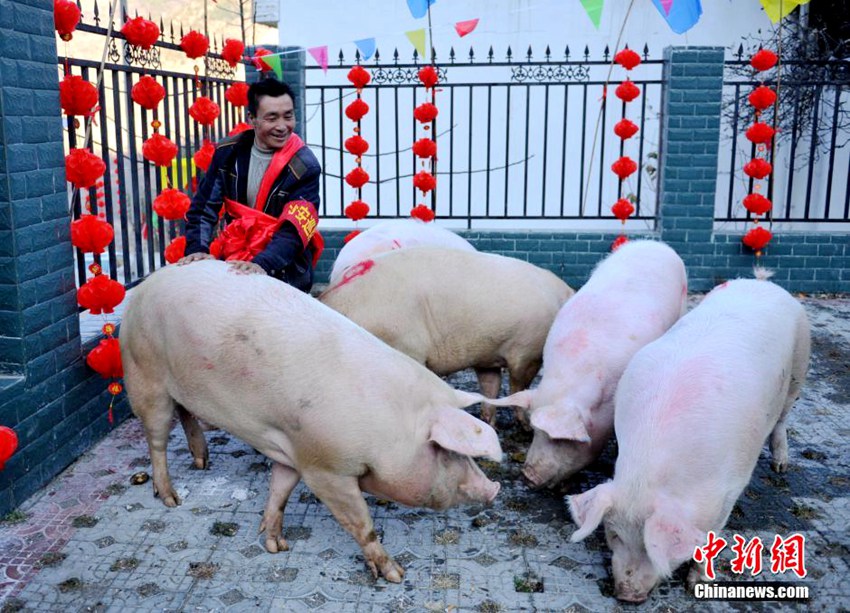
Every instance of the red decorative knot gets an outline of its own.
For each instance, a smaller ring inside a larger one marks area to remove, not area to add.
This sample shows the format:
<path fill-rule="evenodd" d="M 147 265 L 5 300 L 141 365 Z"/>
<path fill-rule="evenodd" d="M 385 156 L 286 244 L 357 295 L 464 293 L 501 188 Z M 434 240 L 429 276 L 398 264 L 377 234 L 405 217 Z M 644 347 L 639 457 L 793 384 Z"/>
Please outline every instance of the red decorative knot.
<path fill-rule="evenodd" d="M 778 56 L 772 51 L 765 49 L 760 49 L 751 59 L 751 66 L 757 71 L 763 71 L 768 70 L 776 65 L 778 61 Z"/>
<path fill-rule="evenodd" d="M 263 48 L 255 49 L 254 55 L 251 59 L 254 66 L 259 72 L 267 72 L 273 70 L 272 66 L 263 59 L 266 56 L 274 55 L 270 50 Z"/>
<path fill-rule="evenodd" d="M 413 146 L 413 152 L 417 157 L 425 159 L 432 158 L 436 158 L 437 152 L 437 145 L 431 138 L 424 138 L 416 141 Z"/>
<path fill-rule="evenodd" d="M 97 105 L 99 99 L 97 88 L 92 84 L 85 80 L 81 76 L 73 75 L 66 75 L 59 85 L 60 104 L 65 114 L 69 116 L 79 115 L 80 116 L 92 116 Z"/>
<path fill-rule="evenodd" d="M 205 139 L 202 146 L 193 156 L 193 160 L 196 166 L 205 172 L 208 170 L 215 152 L 215 147 L 211 141 Z"/>
<path fill-rule="evenodd" d="M 638 126 L 630 120 L 624 118 L 614 125 L 614 133 L 620 138 L 624 140 L 628 139 L 635 135 L 639 130 Z"/>
<path fill-rule="evenodd" d="M 436 181 L 435 177 L 425 170 L 422 170 L 415 174 L 413 180 L 414 188 L 421 190 L 424 194 L 432 190 L 436 187 Z"/>
<path fill-rule="evenodd" d="M 418 77 L 419 79 L 428 90 L 433 87 L 439 82 L 439 76 L 437 70 L 432 66 L 426 66 L 419 70 Z"/>
<path fill-rule="evenodd" d="M 345 149 L 350 153 L 356 156 L 361 156 L 369 150 L 369 143 L 359 135 L 355 135 L 345 140 L 344 143 Z"/>
<path fill-rule="evenodd" d="M 610 208 L 615 217 L 624 223 L 634 212 L 635 208 L 629 200 L 625 198 L 621 198 Z"/>
<path fill-rule="evenodd" d="M 111 225 L 107 222 L 93 215 L 84 215 L 80 219 L 74 220 L 71 224 L 71 240 L 72 244 L 83 252 L 99 254 L 103 253 L 105 247 L 111 243 L 114 237 L 114 231 Z"/>
<path fill-rule="evenodd" d="M 108 336 L 112 336 L 114 333 L 116 329 L 116 325 L 112 323 L 107 323 L 102 327 L 102 331 L 104 335 Z"/>
<path fill-rule="evenodd" d="M 160 29 L 154 22 L 140 17 L 136 17 L 127 21 L 122 28 L 121 31 L 127 41 L 132 45 L 141 47 L 142 49 L 149 50 L 156 42 L 160 36 Z"/>
<path fill-rule="evenodd" d="M 76 187 L 81 189 L 93 186 L 98 179 L 104 174 L 106 167 L 105 162 L 99 157 L 87 149 L 74 148 L 66 157 L 66 179 Z"/>
<path fill-rule="evenodd" d="M 171 140 L 164 136 L 159 134 L 155 134 L 144 142 L 142 149 L 143 157 L 158 166 L 169 166 L 177 154 L 178 150 L 177 146 Z"/>
<path fill-rule="evenodd" d="M 253 128 L 250 124 L 244 122 L 240 122 L 233 127 L 228 134 L 228 136 L 232 136 Z"/>
<path fill-rule="evenodd" d="M 235 83 L 226 89 L 225 94 L 225 99 L 234 106 L 239 107 L 247 106 L 248 102 L 248 84 L 239 82 L 241 83 Z"/>
<path fill-rule="evenodd" d="M 90 265 L 89 265 L 88 269 L 92 274 L 96 276 L 102 274 L 102 267 L 97 263 L 95 262 Z"/>
<path fill-rule="evenodd" d="M 186 240 L 184 236 L 180 236 L 171 241 L 166 248 L 164 253 L 166 261 L 169 263 L 174 263 L 183 257 L 185 252 Z"/>
<path fill-rule="evenodd" d="M 114 383 L 109 384 L 108 389 L 109 393 L 113 395 L 118 395 L 124 390 L 121 384 L 117 382 L 112 382 Z"/>
<path fill-rule="evenodd" d="M 190 206 L 191 202 L 190 198 L 184 193 L 176 189 L 168 188 L 162 191 L 155 199 L 153 203 L 153 209 L 156 214 L 168 220 L 178 220 L 183 219 Z"/>
<path fill-rule="evenodd" d="M 624 102 L 630 102 L 640 95 L 640 90 L 632 81 L 627 79 L 615 88 L 615 95 Z"/>
<path fill-rule="evenodd" d="M 746 196 L 743 200 L 744 207 L 750 212 L 755 215 L 765 215 L 772 207 L 772 202 L 761 194 L 753 193 Z"/>
<path fill-rule="evenodd" d="M 75 30 L 80 20 L 81 12 L 76 3 L 69 0 L 54 0 L 54 22 L 55 28 L 61 39 L 66 42 L 72 40 L 72 34 Z"/>
<path fill-rule="evenodd" d="M 614 57 L 614 61 L 620 65 L 628 71 L 631 70 L 641 63 L 641 58 L 637 53 L 630 49 L 626 48 L 618 52 Z"/>
<path fill-rule="evenodd" d="M 632 174 L 637 170 L 637 163 L 628 156 L 623 156 L 613 163 L 611 167 L 612 171 L 619 177 L 621 181 L 623 180 Z"/>
<path fill-rule="evenodd" d="M 190 59 L 194 59 L 202 57 L 206 54 L 209 48 L 209 39 L 201 33 L 195 30 L 191 30 L 181 38 L 180 46 Z"/>
<path fill-rule="evenodd" d="M 361 233 L 361 230 L 355 229 L 347 234 L 343 239 L 346 244 Z"/>
<path fill-rule="evenodd" d="M 121 360 L 119 340 L 113 337 L 101 340 L 99 344 L 89 352 L 85 360 L 89 366 L 104 378 L 109 379 L 119 378 L 123 377 L 123 369 Z"/>
<path fill-rule="evenodd" d="M 756 226 L 746 233 L 742 239 L 742 242 L 748 247 L 757 252 L 759 252 L 769 243 L 772 238 L 772 233 L 761 226 Z"/>
<path fill-rule="evenodd" d="M 745 133 L 747 139 L 756 144 L 767 144 L 774 138 L 775 131 L 772 127 L 765 123 L 759 122 L 755 122 Z"/>
<path fill-rule="evenodd" d="M 355 88 L 359 90 L 365 87 L 371 80 L 371 76 L 369 72 L 361 66 L 357 65 L 352 68 L 348 73 L 347 78 L 353 84 Z"/>
<path fill-rule="evenodd" d="M 414 118 L 421 123 L 430 123 L 437 117 L 439 112 L 436 106 L 428 101 L 417 106 L 414 110 Z"/>
<path fill-rule="evenodd" d="M 353 201 L 345 208 L 344 213 L 347 217 L 355 221 L 359 221 L 367 216 L 370 210 L 369 205 L 361 200 L 358 199 Z"/>
<path fill-rule="evenodd" d="M 219 105 L 209 98 L 205 96 L 201 96 L 196 99 L 189 109 L 189 115 L 199 123 L 203 125 L 212 125 L 220 114 L 220 109 Z"/>
<path fill-rule="evenodd" d="M 155 78 L 144 74 L 139 80 L 131 89 L 131 96 L 134 102 L 140 105 L 147 110 L 154 110 L 165 97 L 166 94 L 163 86 L 157 82 Z"/>
<path fill-rule="evenodd" d="M 100 274 L 90 279 L 77 290 L 77 302 L 85 309 L 90 310 L 91 314 L 97 315 L 102 313 L 109 314 L 114 312 L 114 307 L 121 303 L 125 296 L 125 288 L 121 283 L 110 278 L 106 275 Z"/>
<path fill-rule="evenodd" d="M 221 57 L 234 69 L 242 59 L 244 53 L 245 47 L 244 43 L 240 40 L 236 39 L 226 39 L 221 52 Z"/>
<path fill-rule="evenodd" d="M 772 170 L 772 164 L 761 158 L 754 158 L 744 166 L 744 173 L 755 179 L 762 179 L 771 174 Z"/>
<path fill-rule="evenodd" d="M 357 98 L 348 105 L 345 110 L 345 113 L 348 118 L 356 122 L 361 120 L 369 111 L 369 106 L 366 102 L 359 98 Z"/>
<path fill-rule="evenodd" d="M 748 100 L 751 105 L 759 111 L 763 111 L 773 105 L 776 100 L 776 93 L 769 87 L 762 85 L 758 87 L 749 95 Z"/>
<path fill-rule="evenodd" d="M 410 213 L 410 217 L 418 219 L 424 222 L 430 222 L 435 218 L 435 214 L 433 210 L 423 204 L 419 204 L 411 209 Z"/>
<path fill-rule="evenodd" d="M 154 119 L 151 123 L 151 126 L 155 133 L 162 125 L 162 123 L 158 120 Z"/>
<path fill-rule="evenodd" d="M 628 242 L 628 238 L 624 235 L 620 235 L 612 242 L 611 247 L 611 252 L 615 251 L 623 245 Z"/>
<path fill-rule="evenodd" d="M 356 189 L 360 188 L 368 182 L 369 176 L 367 172 L 358 166 L 348 173 L 345 177 L 345 181 L 352 187 Z"/>

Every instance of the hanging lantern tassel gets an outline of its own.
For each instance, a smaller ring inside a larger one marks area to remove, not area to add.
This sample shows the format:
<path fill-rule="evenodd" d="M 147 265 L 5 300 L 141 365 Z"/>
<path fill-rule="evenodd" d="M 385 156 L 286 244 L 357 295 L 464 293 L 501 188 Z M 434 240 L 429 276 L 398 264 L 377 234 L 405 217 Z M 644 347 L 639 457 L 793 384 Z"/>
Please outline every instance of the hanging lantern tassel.
<path fill-rule="evenodd" d="M 114 424 L 113 406 L 115 401 L 116 396 L 123 391 L 123 386 L 119 383 L 114 381 L 108 386 L 108 390 L 112 397 L 109 404 L 108 411 L 108 420 L 110 424 Z"/>

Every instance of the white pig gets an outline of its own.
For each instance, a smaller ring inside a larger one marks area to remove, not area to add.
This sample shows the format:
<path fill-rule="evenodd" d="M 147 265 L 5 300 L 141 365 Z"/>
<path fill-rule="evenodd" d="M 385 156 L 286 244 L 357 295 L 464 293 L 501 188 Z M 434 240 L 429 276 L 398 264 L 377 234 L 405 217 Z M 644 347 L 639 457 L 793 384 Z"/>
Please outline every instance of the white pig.
<path fill-rule="evenodd" d="M 586 284 L 561 308 L 549 333 L 543 352 L 543 375 L 538 387 L 498 401 L 497 405 L 512 404 L 529 409 L 534 435 L 522 472 L 533 487 L 553 486 L 590 464 L 601 452 L 613 432 L 614 420 L 614 394 L 621 376 L 631 358 L 640 348 L 659 337 L 683 315 L 687 307 L 687 281 L 683 263 L 674 250 L 660 242 L 642 240 L 628 242 L 606 258 L 596 267 Z"/>
<path fill-rule="evenodd" d="M 809 361 L 810 337 L 808 320 L 801 304 L 777 285 L 763 280 L 735 280 L 719 286 L 660 339 L 646 346 L 634 357 L 623 376 L 616 396 L 615 427 L 619 451 L 613 479 L 569 500 L 570 512 L 578 527 L 571 540 L 582 540 L 604 520 L 606 538 L 613 553 L 612 565 L 617 599 L 636 602 L 644 601 L 656 583 L 694 555 L 695 547 L 705 545 L 708 531 L 722 530 L 739 495 L 748 483 L 766 438 L 770 436 L 773 469 L 781 473 L 788 466 L 786 419 L 804 381 Z M 699 569 L 693 568 L 688 581 L 694 581 Z"/>
<path fill-rule="evenodd" d="M 343 246 L 334 262 L 328 284 L 333 285 L 340 281 L 344 274 L 355 265 L 381 253 L 403 248 L 426 245 L 470 251 L 475 251 L 474 247 L 467 241 L 452 231 L 441 227 L 432 222 L 424 222 L 415 218 L 385 220 L 363 231 Z"/>
<path fill-rule="evenodd" d="M 336 285 L 330 286 L 318 299 L 345 315 L 393 347 L 407 354 L 439 375 L 445 375 L 468 368 L 475 368 L 484 395 L 492 398 L 498 395 L 501 384 L 501 367 L 508 367 L 512 393 L 527 388 L 540 368 L 544 342 L 557 312 L 574 291 L 552 273 L 524 261 L 499 255 L 433 247 L 413 247 L 385 253 L 362 262 L 357 275 L 347 276 Z M 485 403 L 481 415 L 492 425 L 495 420 L 495 407 Z"/>
<path fill-rule="evenodd" d="M 431 372 L 309 296 L 268 276 L 237 274 L 225 262 L 203 261 L 156 271 L 133 292 L 121 328 L 121 347 L 127 392 L 134 413 L 142 420 L 151 454 L 154 490 L 168 507 L 181 503 L 168 476 L 166 446 L 176 402 L 194 415 L 237 436 L 274 461 L 269 494 L 260 530 L 267 530 L 266 547 L 271 553 L 289 547 L 281 535 L 283 510 L 291 492 L 301 478 L 359 544 L 371 571 L 397 583 L 405 572 L 384 549 L 377 537 L 361 490 L 408 505 L 442 509 L 461 502 L 491 502 L 501 486 L 488 480 L 470 457 L 485 456 L 498 461 L 502 454 L 494 429 L 460 409 L 481 399 L 480 395 L 456 391 Z"/>

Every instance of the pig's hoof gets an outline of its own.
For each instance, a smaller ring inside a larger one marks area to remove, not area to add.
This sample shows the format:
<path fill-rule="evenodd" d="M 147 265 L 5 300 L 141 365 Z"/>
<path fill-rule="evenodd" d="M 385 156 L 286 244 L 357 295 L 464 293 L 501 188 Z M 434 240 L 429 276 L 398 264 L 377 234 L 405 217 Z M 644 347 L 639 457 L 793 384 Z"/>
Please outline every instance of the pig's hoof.
<path fill-rule="evenodd" d="M 181 501 L 179 497 L 176 492 L 172 489 L 166 494 L 161 496 L 158 490 L 154 487 L 154 497 L 161 497 L 163 504 L 167 507 L 172 508 L 180 505 Z"/>
<path fill-rule="evenodd" d="M 401 583 L 404 573 L 404 569 L 397 563 L 391 559 L 386 567 L 382 569 L 382 573 L 387 581 L 395 583 Z"/>
<path fill-rule="evenodd" d="M 195 467 L 200 470 L 204 470 L 208 469 L 209 465 L 209 459 L 207 454 L 205 457 L 195 457 L 193 461 Z"/>
<path fill-rule="evenodd" d="M 789 465 L 787 459 L 783 460 L 774 460 L 771 465 L 774 472 L 779 473 L 785 473 L 787 470 Z"/>
<path fill-rule="evenodd" d="M 265 542 L 266 548 L 269 553 L 275 553 L 288 551 L 290 547 L 289 546 L 287 541 L 282 536 L 278 537 L 274 537 L 268 536 Z"/>

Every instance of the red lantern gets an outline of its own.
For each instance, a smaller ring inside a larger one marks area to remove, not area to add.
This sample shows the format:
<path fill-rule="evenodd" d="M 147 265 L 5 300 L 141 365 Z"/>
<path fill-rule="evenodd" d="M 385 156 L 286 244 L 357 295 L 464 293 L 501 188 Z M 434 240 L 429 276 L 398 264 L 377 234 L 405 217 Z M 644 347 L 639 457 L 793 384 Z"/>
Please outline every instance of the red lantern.
<path fill-rule="evenodd" d="M 121 283 L 110 278 L 106 275 L 100 274 L 90 279 L 77 290 L 77 302 L 84 308 L 90 310 L 91 314 L 96 315 L 103 313 L 108 314 L 113 313 L 115 307 L 123 301 L 126 291 Z"/>
<path fill-rule="evenodd" d="M 165 249 L 164 254 L 165 258 L 168 263 L 175 263 L 183 257 L 185 252 L 186 240 L 185 236 L 180 236 L 171 241 Z"/>
<path fill-rule="evenodd" d="M 199 123 L 203 125 L 212 125 L 220 114 L 220 106 L 206 96 L 201 96 L 196 99 L 189 109 L 189 115 Z"/>
<path fill-rule="evenodd" d="M 617 97 L 625 102 L 630 102 L 640 95 L 640 90 L 634 83 L 627 79 L 615 88 L 615 94 Z"/>
<path fill-rule="evenodd" d="M 270 65 L 262 59 L 265 56 L 273 55 L 272 52 L 264 48 L 260 48 L 255 50 L 254 55 L 252 58 L 252 62 L 256 69 L 261 72 L 266 72 L 274 70 L 271 65 Z"/>
<path fill-rule="evenodd" d="M 350 153 L 356 156 L 360 156 L 367 152 L 369 148 L 369 143 L 359 135 L 355 135 L 345 140 L 344 143 L 345 149 Z"/>
<path fill-rule="evenodd" d="M 632 174 L 637 170 L 637 163 L 627 156 L 623 156 L 613 163 L 611 167 L 612 171 L 619 177 L 621 181 L 623 180 Z"/>
<path fill-rule="evenodd" d="M 206 54 L 209 48 L 209 39 L 201 33 L 195 30 L 191 30 L 182 37 L 180 45 L 183 50 L 190 59 L 194 59 L 202 57 Z"/>
<path fill-rule="evenodd" d="M 419 204 L 412 208 L 410 212 L 410 217 L 415 218 L 427 223 L 433 220 L 435 216 L 435 212 L 428 207 L 422 204 Z"/>
<path fill-rule="evenodd" d="M 769 243 L 772 238 L 772 233 L 761 226 L 756 226 L 746 233 L 742 239 L 742 242 L 747 246 L 757 252 L 762 250 Z"/>
<path fill-rule="evenodd" d="M 415 174 L 413 180 L 414 187 L 426 193 L 432 190 L 436 187 L 436 178 L 427 171 L 422 170 Z"/>
<path fill-rule="evenodd" d="M 414 118 L 422 123 L 428 123 L 434 120 L 438 115 L 438 109 L 433 103 L 426 102 L 417 106 L 414 111 Z"/>
<path fill-rule="evenodd" d="M 87 149 L 76 148 L 71 150 L 65 159 L 66 171 L 66 179 L 79 189 L 88 188 L 94 185 L 98 178 L 102 176 L 106 169 L 106 164 L 101 158 Z"/>
<path fill-rule="evenodd" d="M 416 141 L 413 146 L 413 152 L 416 156 L 424 159 L 431 158 L 436 158 L 437 148 L 436 142 L 429 138 L 424 138 Z"/>
<path fill-rule="evenodd" d="M 104 378 L 119 378 L 123 377 L 123 369 L 121 360 L 119 340 L 115 338 L 107 338 L 100 341 L 100 343 L 90 351 L 85 360 L 89 366 Z"/>
<path fill-rule="evenodd" d="M 348 105 L 345 110 L 345 113 L 348 118 L 356 122 L 361 120 L 369 111 L 369 107 L 367 103 L 358 97 Z"/>
<path fill-rule="evenodd" d="M 360 167 L 356 167 L 345 176 L 345 180 L 352 188 L 358 189 L 368 182 L 369 176 L 367 172 Z"/>
<path fill-rule="evenodd" d="M 419 79 L 428 90 L 433 87 L 439 82 L 439 76 L 436 70 L 433 66 L 425 66 L 419 71 L 418 76 Z"/>
<path fill-rule="evenodd" d="M 169 166 L 177 154 L 178 150 L 177 145 L 165 136 L 159 134 L 155 134 L 144 142 L 142 150 L 144 158 L 160 167 Z"/>
<path fill-rule="evenodd" d="M 765 123 L 759 122 L 755 122 L 745 133 L 747 139 L 756 144 L 767 144 L 774 138 L 775 131 L 772 127 Z"/>
<path fill-rule="evenodd" d="M 343 240 L 346 244 L 354 238 L 361 233 L 361 231 L 357 229 L 355 229 L 346 235 Z"/>
<path fill-rule="evenodd" d="M 74 220 L 71 224 L 71 241 L 74 246 L 86 253 L 102 254 L 104 250 L 112 241 L 114 237 L 114 230 L 110 224 L 94 215 L 84 215 L 80 219 Z"/>
<path fill-rule="evenodd" d="M 247 106 L 248 102 L 248 84 L 239 82 L 241 83 L 235 83 L 226 89 L 225 94 L 225 99 L 234 106 L 239 107 Z"/>
<path fill-rule="evenodd" d="M 215 147 L 211 141 L 205 139 L 201 148 L 194 154 L 193 159 L 196 166 L 205 172 L 208 170 L 215 152 Z"/>
<path fill-rule="evenodd" d="M 769 87 L 762 85 L 758 87 L 749 95 L 748 100 L 751 105 L 759 111 L 763 111 L 773 105 L 776 100 L 776 93 Z"/>
<path fill-rule="evenodd" d="M 755 179 L 762 179 L 772 173 L 772 164 L 761 158 L 754 158 L 744 166 L 744 173 Z"/>
<path fill-rule="evenodd" d="M 132 45 L 141 47 L 142 49 L 149 50 L 156 42 L 160 36 L 160 29 L 154 22 L 140 17 L 136 17 L 127 21 L 122 28 L 121 31 L 127 41 Z"/>
<path fill-rule="evenodd" d="M 358 221 L 364 218 L 368 215 L 370 208 L 366 203 L 361 200 L 355 200 L 345 208 L 344 213 L 346 216 L 354 221 Z"/>
<path fill-rule="evenodd" d="M 248 130 L 252 129 L 252 127 L 249 123 L 241 122 L 234 126 L 228 134 L 228 136 L 232 136 Z"/>
<path fill-rule="evenodd" d="M 72 40 L 72 34 L 75 30 L 80 20 L 81 12 L 75 3 L 70 0 L 54 0 L 54 20 L 55 28 L 61 39 L 66 42 Z"/>
<path fill-rule="evenodd" d="M 765 71 L 775 66 L 778 61 L 777 55 L 772 51 L 765 49 L 760 49 L 751 59 L 751 66 L 757 71 Z"/>
<path fill-rule="evenodd" d="M 226 39 L 221 52 L 221 57 L 234 69 L 242 59 L 244 53 L 245 47 L 244 43 L 240 40 L 236 39 Z"/>
<path fill-rule="evenodd" d="M 363 88 L 371 81 L 371 74 L 361 66 L 357 65 L 352 68 L 348 73 L 347 78 L 353 84 L 355 88 L 359 90 Z"/>
<path fill-rule="evenodd" d="M 60 104 L 66 115 L 70 115 L 91 116 L 94 112 L 95 108 L 98 103 L 98 91 L 94 85 L 84 80 L 81 76 L 71 75 L 66 75 L 59 85 L 60 100 Z"/>
<path fill-rule="evenodd" d="M 748 211 L 755 215 L 762 215 L 768 212 L 772 207 L 772 202 L 767 198 L 760 194 L 752 193 L 743 198 L 743 205 Z"/>
<path fill-rule="evenodd" d="M 641 63 L 641 58 L 637 53 L 630 49 L 626 48 L 618 52 L 614 57 L 614 61 L 619 64 L 628 71 L 629 71 Z"/>
<path fill-rule="evenodd" d="M 6 426 L 0 426 L 0 470 L 4 469 L 5 462 L 13 455 L 17 448 L 18 444 L 18 439 L 16 433 L 10 428 Z"/>
<path fill-rule="evenodd" d="M 614 133 L 620 138 L 624 140 L 628 139 L 635 135 L 639 130 L 638 126 L 630 120 L 624 118 L 614 125 Z"/>
<path fill-rule="evenodd" d="M 160 216 L 168 220 L 179 220 L 184 218 L 190 206 L 191 202 L 190 198 L 184 193 L 178 190 L 170 188 L 166 188 L 156 197 L 153 203 L 153 210 Z"/>
<path fill-rule="evenodd" d="M 628 242 L 628 238 L 624 235 L 620 235 L 612 242 L 611 247 L 611 251 L 613 252 Z"/>
<path fill-rule="evenodd" d="M 165 97 L 165 90 L 163 86 L 157 82 L 155 78 L 144 74 L 139 80 L 131 89 L 131 96 L 133 100 L 147 110 L 154 110 Z"/>
<path fill-rule="evenodd" d="M 622 198 L 617 200 L 615 204 L 610 208 L 615 217 L 624 223 L 634 212 L 635 208 L 629 200 L 625 198 Z"/>

